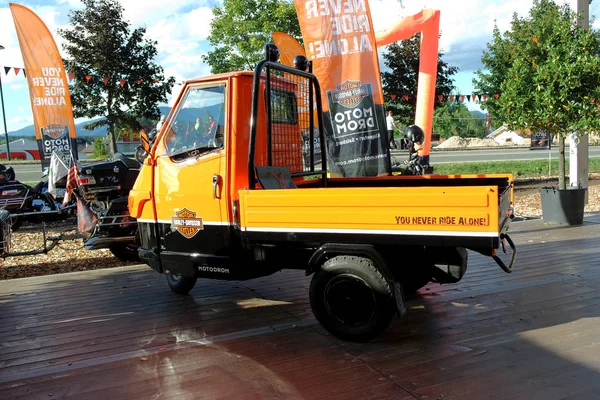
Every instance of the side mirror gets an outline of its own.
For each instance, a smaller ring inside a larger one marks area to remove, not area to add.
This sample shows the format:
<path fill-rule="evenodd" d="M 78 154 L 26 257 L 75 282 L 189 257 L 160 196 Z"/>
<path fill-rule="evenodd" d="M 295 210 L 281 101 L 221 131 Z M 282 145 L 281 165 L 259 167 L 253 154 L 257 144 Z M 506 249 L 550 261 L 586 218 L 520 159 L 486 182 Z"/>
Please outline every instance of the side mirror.
<path fill-rule="evenodd" d="M 150 153 L 150 147 L 151 147 L 150 143 L 150 139 L 148 135 L 144 129 L 141 133 L 140 138 L 142 143 L 142 147 L 144 151 L 148 154 Z"/>

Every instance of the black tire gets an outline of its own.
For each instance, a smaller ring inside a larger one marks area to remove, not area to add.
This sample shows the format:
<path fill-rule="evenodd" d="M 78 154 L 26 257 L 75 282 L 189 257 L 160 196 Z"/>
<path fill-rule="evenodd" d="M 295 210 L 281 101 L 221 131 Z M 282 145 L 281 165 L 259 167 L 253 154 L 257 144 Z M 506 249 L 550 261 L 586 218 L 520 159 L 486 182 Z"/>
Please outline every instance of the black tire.
<path fill-rule="evenodd" d="M 388 326 L 396 311 L 394 297 L 393 283 L 375 265 L 371 259 L 352 256 L 337 256 L 325 262 L 322 267 L 314 275 L 311 282 L 309 295 L 312 309 L 315 316 L 324 328 L 333 335 L 341 339 L 356 342 L 368 342 L 382 333 Z"/>
<path fill-rule="evenodd" d="M 109 246 L 110 251 L 112 252 L 115 257 L 124 262 L 135 262 L 140 261 L 138 251 L 139 245 L 131 243 L 125 245 L 116 243 Z"/>
<path fill-rule="evenodd" d="M 192 290 L 196 283 L 198 277 L 188 277 L 178 274 L 166 273 L 166 279 L 170 289 L 175 293 L 182 295 L 186 295 Z"/>

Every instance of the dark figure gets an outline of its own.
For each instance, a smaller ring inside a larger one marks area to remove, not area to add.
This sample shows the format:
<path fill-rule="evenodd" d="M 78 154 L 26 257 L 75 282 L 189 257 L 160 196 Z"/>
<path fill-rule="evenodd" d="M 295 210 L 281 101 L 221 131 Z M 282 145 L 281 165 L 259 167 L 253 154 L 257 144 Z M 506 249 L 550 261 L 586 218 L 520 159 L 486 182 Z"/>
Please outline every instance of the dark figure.
<path fill-rule="evenodd" d="M 423 145 L 425 136 L 423 131 L 419 126 L 411 125 L 405 129 L 405 133 L 409 154 L 409 158 L 401 164 L 396 163 L 393 169 L 393 172 L 401 172 L 402 175 L 423 175 L 429 168 L 429 156 L 423 156 L 422 153 Z"/>
<path fill-rule="evenodd" d="M 397 149 L 397 145 L 395 141 L 394 134 L 394 128 L 398 129 L 396 125 L 392 115 L 393 115 L 392 111 L 388 111 L 386 119 L 387 130 L 390 149 Z"/>

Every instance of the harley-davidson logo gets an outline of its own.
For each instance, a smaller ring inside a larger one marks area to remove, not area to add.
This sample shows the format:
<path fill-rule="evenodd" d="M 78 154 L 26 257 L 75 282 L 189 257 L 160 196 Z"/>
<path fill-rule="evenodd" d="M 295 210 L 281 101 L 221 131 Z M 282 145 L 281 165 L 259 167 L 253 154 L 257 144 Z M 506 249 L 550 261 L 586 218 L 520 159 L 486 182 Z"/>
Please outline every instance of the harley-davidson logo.
<path fill-rule="evenodd" d="M 174 214 L 177 214 L 171 218 L 172 224 L 173 227 L 186 238 L 189 239 L 193 237 L 201 230 L 203 230 L 203 222 L 202 218 L 196 217 L 196 212 L 184 208 Z"/>
<path fill-rule="evenodd" d="M 54 139 L 57 139 L 63 135 L 68 132 L 68 127 L 57 124 L 50 124 L 43 128 L 42 127 L 42 131 L 43 135 L 46 135 Z"/>
<path fill-rule="evenodd" d="M 349 108 L 353 108 L 357 106 L 361 102 L 363 98 L 369 96 L 367 85 L 362 84 L 358 81 L 348 80 L 341 84 L 337 86 L 337 90 L 333 91 L 330 91 L 332 100 L 334 102 L 342 105 Z"/>

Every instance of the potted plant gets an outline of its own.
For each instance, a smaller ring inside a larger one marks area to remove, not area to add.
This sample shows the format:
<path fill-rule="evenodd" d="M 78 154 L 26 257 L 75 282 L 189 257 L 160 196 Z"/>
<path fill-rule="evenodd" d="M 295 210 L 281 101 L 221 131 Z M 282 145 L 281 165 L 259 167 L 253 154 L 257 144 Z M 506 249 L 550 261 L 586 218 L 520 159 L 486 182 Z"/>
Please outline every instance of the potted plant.
<path fill-rule="evenodd" d="M 488 45 L 482 59 L 485 70 L 477 72 L 477 78 L 473 80 L 477 90 L 487 93 L 499 93 L 499 96 L 493 96 L 483 105 L 495 116 L 506 121 L 510 129 L 517 130 L 545 131 L 558 140 L 559 154 L 559 174 L 558 187 L 541 189 L 543 218 L 546 223 L 573 224 L 582 224 L 586 188 L 566 188 L 565 138 L 574 133 L 583 134 L 598 130 L 600 126 L 599 106 L 600 98 L 600 33 L 593 29 L 584 29 L 580 26 L 581 18 L 566 5 L 561 6 L 549 0 L 535 0 L 528 16 L 523 18 L 514 14 L 510 30 L 501 35 L 499 29 L 495 27 L 492 40 Z"/>

